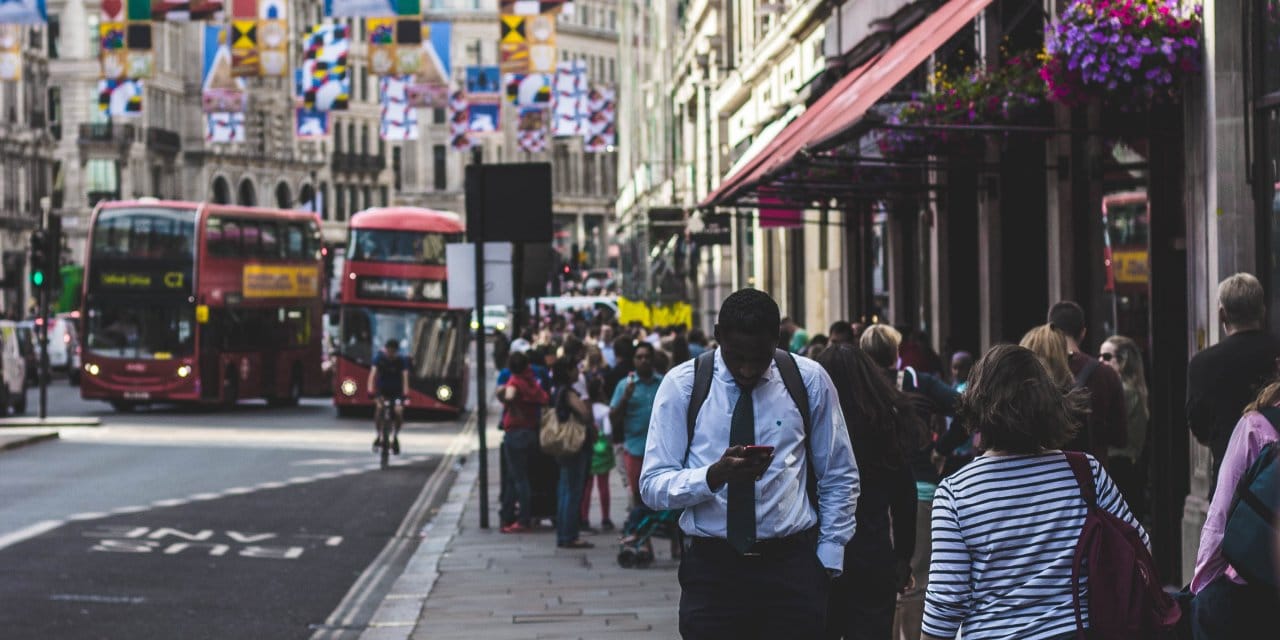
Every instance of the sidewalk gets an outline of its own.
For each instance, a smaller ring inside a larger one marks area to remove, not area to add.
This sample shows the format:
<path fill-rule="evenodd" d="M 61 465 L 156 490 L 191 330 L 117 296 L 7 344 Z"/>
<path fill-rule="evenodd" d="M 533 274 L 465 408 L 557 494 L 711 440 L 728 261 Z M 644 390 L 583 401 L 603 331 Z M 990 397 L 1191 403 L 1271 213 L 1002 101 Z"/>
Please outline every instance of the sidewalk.
<path fill-rule="evenodd" d="M 59 438 L 59 432 L 55 430 L 39 429 L 13 429 L 0 432 L 0 451 L 15 449 L 37 443 Z"/>
<path fill-rule="evenodd" d="M 621 569 L 617 563 L 617 531 L 583 536 L 597 545 L 591 550 L 558 550 L 553 530 L 544 526 L 524 534 L 501 535 L 497 516 L 499 477 L 496 444 L 502 441 L 500 432 L 490 430 L 489 442 L 496 443 L 489 456 L 491 527 L 479 529 L 478 466 L 473 456 L 467 463 L 420 546 L 362 638 L 405 638 L 441 640 L 455 639 L 677 638 L 677 614 L 680 591 L 668 540 L 655 540 L 656 561 L 647 569 Z M 626 518 L 627 493 L 616 470 L 611 475 L 611 519 L 620 526 Z M 597 527 L 600 519 L 598 497 L 594 495 L 591 522 Z"/>

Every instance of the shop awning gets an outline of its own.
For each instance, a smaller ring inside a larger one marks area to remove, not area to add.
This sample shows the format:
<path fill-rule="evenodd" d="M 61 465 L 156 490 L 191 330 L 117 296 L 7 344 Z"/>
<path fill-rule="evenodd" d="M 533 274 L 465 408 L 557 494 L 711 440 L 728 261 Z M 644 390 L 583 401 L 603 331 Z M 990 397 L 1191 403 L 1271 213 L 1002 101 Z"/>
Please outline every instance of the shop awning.
<path fill-rule="evenodd" d="M 990 4 L 992 0 L 950 0 L 922 21 L 882 53 L 845 76 L 816 102 L 774 138 L 772 142 L 745 166 L 725 180 L 698 206 L 712 207 L 729 201 L 791 163 L 804 151 L 821 149 L 860 122 L 870 108 Z"/>

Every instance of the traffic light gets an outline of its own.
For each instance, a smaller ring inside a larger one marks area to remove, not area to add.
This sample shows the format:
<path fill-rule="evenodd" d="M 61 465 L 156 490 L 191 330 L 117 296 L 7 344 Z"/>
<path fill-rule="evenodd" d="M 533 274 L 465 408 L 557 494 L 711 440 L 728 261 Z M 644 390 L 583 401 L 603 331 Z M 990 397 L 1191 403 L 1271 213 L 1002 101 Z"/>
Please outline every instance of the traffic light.
<path fill-rule="evenodd" d="M 32 232 L 30 239 L 30 276 L 31 284 L 34 289 L 42 289 L 46 287 L 49 274 L 48 251 L 48 245 L 47 236 L 44 230 L 38 229 Z"/>

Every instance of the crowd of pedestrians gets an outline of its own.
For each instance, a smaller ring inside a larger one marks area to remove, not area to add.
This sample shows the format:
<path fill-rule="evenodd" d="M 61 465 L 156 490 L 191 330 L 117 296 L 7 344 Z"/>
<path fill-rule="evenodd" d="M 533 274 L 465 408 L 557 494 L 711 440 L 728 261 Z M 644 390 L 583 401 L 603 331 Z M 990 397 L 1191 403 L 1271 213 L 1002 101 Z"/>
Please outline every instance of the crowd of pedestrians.
<path fill-rule="evenodd" d="M 996 345 L 980 358 L 961 350 L 940 358 L 920 333 L 839 320 L 824 334 L 807 332 L 762 291 L 742 290 L 724 300 L 713 337 L 681 327 L 655 331 L 603 321 L 563 321 L 514 343 L 497 395 L 504 405 L 504 463 L 513 480 L 504 491 L 504 532 L 522 533 L 538 520 L 533 479 L 542 406 L 564 421 L 573 413 L 588 429 L 578 453 L 559 457 L 554 519 L 560 547 L 587 547 L 592 485 L 601 497 L 601 529 L 614 530 L 608 507 L 608 474 L 616 467 L 632 497 L 623 542 L 643 513 L 672 513 L 681 530 L 679 627 L 683 638 L 819 637 L 861 639 L 1152 637 L 1208 639 L 1254 637 L 1275 605 L 1277 566 L 1237 548 L 1239 495 L 1280 446 L 1280 343 L 1266 332 L 1263 290 L 1255 277 L 1237 273 L 1219 287 L 1219 314 L 1225 338 L 1189 362 L 1187 416 L 1191 433 L 1212 450 L 1215 484 L 1192 579 L 1176 601 L 1159 588 L 1143 522 L 1149 505 L 1151 416 L 1142 346 L 1126 336 L 1106 336 L 1096 357 L 1086 352 L 1086 313 L 1076 302 L 1060 302 L 1016 344 Z M 1119 562 L 1088 562 L 1121 547 Z M 1115 613 L 1121 599 L 1137 608 L 1126 616 Z"/>

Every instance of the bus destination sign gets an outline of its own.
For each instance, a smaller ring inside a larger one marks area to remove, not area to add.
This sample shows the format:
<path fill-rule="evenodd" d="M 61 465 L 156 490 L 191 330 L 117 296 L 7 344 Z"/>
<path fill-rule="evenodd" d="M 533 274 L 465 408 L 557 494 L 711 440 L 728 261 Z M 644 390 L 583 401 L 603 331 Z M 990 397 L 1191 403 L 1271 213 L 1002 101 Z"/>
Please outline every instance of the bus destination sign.
<path fill-rule="evenodd" d="M 355 279 L 357 298 L 415 302 L 443 302 L 446 298 L 445 283 L 439 280 L 409 279 L 368 276 L 360 276 Z"/>
<path fill-rule="evenodd" d="M 174 291 L 184 290 L 190 280 L 189 275 L 183 271 L 152 271 L 122 270 L 103 270 L 98 277 L 98 284 L 105 288 L 141 291 L 143 290 Z"/>
<path fill-rule="evenodd" d="M 319 276 L 317 267 L 266 265 L 250 264 L 243 267 L 242 293 L 245 298 L 307 297 L 317 295 L 319 290 Z"/>

